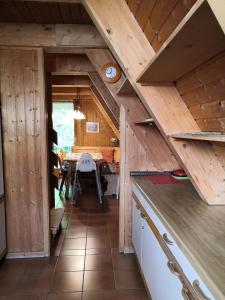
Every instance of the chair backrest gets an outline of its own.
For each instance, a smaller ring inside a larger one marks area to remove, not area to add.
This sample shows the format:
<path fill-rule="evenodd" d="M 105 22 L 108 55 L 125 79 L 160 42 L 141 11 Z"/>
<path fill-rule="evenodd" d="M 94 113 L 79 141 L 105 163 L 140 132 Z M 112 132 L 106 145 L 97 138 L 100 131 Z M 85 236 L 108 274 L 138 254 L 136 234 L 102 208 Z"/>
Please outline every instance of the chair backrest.
<path fill-rule="evenodd" d="M 80 159 L 77 164 L 77 171 L 84 172 L 90 172 L 96 170 L 96 164 L 92 157 L 89 153 L 83 153 L 80 158 Z"/>

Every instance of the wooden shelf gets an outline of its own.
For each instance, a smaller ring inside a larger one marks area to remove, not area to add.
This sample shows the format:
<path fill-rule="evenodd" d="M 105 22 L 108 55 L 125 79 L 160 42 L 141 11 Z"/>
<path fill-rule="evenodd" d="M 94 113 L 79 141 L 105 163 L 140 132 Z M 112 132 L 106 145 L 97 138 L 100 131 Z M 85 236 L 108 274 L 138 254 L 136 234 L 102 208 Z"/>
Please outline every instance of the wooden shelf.
<path fill-rule="evenodd" d="M 225 49 L 225 40 L 222 28 L 224 24 L 219 24 L 215 16 L 216 10 L 219 11 L 219 5 L 225 8 L 225 4 L 218 3 L 217 5 L 214 1 L 198 0 L 183 20 L 174 31 L 149 63 L 137 80 L 140 83 L 144 85 L 166 85 L 172 83 L 185 74 L 209 59 L 213 57 Z M 219 14 L 218 12 L 218 19 L 220 22 Z"/>
<path fill-rule="evenodd" d="M 148 125 L 153 126 L 155 125 L 154 120 L 152 118 L 148 118 L 150 119 L 146 119 L 141 121 L 137 121 L 136 120 L 135 125 L 143 125 L 141 126 L 145 125 L 144 126 Z"/>
<path fill-rule="evenodd" d="M 118 96 L 131 96 L 135 95 L 135 92 L 129 80 L 126 78 L 120 87 L 118 92 L 117 93 Z"/>
<path fill-rule="evenodd" d="M 220 132 L 184 132 L 180 133 L 176 133 L 169 136 L 178 139 L 186 139 L 197 140 L 210 141 L 221 142 L 225 142 L 225 134 Z"/>

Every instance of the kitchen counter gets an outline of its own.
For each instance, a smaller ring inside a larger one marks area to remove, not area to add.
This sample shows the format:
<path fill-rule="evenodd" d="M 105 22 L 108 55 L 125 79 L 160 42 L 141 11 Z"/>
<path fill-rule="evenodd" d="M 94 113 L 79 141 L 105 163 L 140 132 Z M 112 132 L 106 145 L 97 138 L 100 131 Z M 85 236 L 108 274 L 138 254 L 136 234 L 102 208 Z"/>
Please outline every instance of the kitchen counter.
<path fill-rule="evenodd" d="M 132 180 L 138 189 L 158 216 L 185 255 L 199 274 L 215 298 L 217 300 L 225 300 L 225 206 L 209 206 L 202 201 L 189 180 L 182 180 L 182 184 L 154 184 L 144 176 L 131 176 Z"/>

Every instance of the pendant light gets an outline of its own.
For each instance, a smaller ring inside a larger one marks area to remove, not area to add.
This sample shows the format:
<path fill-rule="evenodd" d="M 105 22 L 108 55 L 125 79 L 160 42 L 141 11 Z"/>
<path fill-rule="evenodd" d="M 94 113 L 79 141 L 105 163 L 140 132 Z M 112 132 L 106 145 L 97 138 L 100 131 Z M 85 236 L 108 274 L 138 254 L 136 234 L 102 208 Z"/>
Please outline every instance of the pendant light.
<path fill-rule="evenodd" d="M 74 106 L 74 119 L 77 120 L 81 120 L 85 119 L 85 118 L 84 114 L 80 111 L 80 90 L 81 89 L 77 88 L 77 92 L 76 97 L 73 102 Z"/>

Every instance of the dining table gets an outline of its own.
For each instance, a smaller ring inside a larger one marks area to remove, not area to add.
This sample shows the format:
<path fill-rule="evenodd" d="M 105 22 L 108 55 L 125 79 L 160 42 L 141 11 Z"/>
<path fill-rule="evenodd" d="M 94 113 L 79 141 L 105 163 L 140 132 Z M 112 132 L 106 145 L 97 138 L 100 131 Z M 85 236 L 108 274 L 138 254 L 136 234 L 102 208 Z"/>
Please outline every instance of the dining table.
<path fill-rule="evenodd" d="M 66 155 L 63 159 L 63 162 L 66 164 L 67 168 L 66 185 L 65 198 L 67 199 L 71 198 L 69 196 L 72 178 L 72 174 L 73 170 L 75 172 L 76 167 L 76 163 L 80 160 L 81 157 L 84 152 L 74 152 L 76 153 L 71 153 Z M 103 161 L 102 160 L 103 158 L 102 153 L 98 152 L 92 152 L 94 153 L 89 153 L 95 162 L 98 168 L 99 163 L 98 165 L 97 162 Z M 87 153 L 86 151 L 85 153 Z M 73 200 L 72 198 L 71 200 Z"/>

